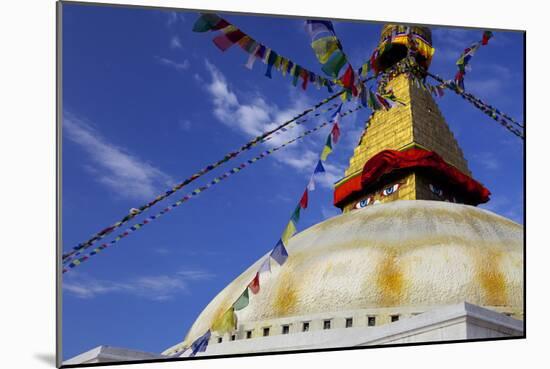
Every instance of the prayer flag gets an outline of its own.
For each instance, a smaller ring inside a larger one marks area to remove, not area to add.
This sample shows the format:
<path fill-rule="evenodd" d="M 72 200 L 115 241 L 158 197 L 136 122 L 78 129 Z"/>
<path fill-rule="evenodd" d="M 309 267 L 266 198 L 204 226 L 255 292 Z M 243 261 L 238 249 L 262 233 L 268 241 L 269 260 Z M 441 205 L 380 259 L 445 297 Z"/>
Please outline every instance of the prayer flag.
<path fill-rule="evenodd" d="M 332 55 L 325 65 L 323 65 L 322 70 L 328 75 L 334 78 L 337 78 L 341 69 L 346 63 L 347 61 L 343 53 L 339 49 L 332 54 Z"/>
<path fill-rule="evenodd" d="M 218 15 L 214 14 L 202 14 L 196 21 L 193 27 L 193 32 L 206 32 L 212 30 L 220 29 L 225 27 L 229 24 L 225 20 L 221 19 Z"/>
<path fill-rule="evenodd" d="M 254 64 L 256 60 L 256 54 L 258 50 L 260 47 L 259 43 L 258 45 L 256 45 L 254 49 L 250 54 L 246 64 L 245 67 L 251 70 L 252 70 Z"/>
<path fill-rule="evenodd" d="M 303 81 L 302 84 L 302 89 L 305 90 L 306 90 L 309 79 L 309 74 L 307 70 L 303 69 L 301 69 L 300 73 L 300 77 L 301 77 Z"/>
<path fill-rule="evenodd" d="M 230 32 L 226 34 L 225 33 L 218 36 L 213 39 L 214 44 L 222 51 L 225 51 L 232 46 L 246 35 L 241 31 L 237 29 L 235 30 Z"/>
<path fill-rule="evenodd" d="M 303 194 L 301 200 L 300 198 L 300 203 L 299 203 L 301 208 L 306 209 L 308 205 L 308 190 L 307 187 Z"/>
<path fill-rule="evenodd" d="M 271 272 L 270 262 L 270 258 L 268 257 L 262 264 L 259 269 L 259 273 L 267 272 Z"/>
<path fill-rule="evenodd" d="M 307 186 L 307 190 L 310 191 L 314 191 L 315 189 L 315 185 L 314 176 L 312 175 L 309 182 Z"/>
<path fill-rule="evenodd" d="M 235 302 L 233 305 L 234 310 L 237 311 L 241 310 L 247 306 L 248 306 L 249 302 L 248 286 L 241 295 Z"/>
<path fill-rule="evenodd" d="M 325 64 L 329 59 L 334 52 L 339 49 L 338 39 L 334 36 L 330 36 L 328 37 L 324 37 L 319 39 L 312 42 L 311 45 L 318 59 L 321 64 Z"/>
<path fill-rule="evenodd" d="M 283 244 L 282 240 L 279 240 L 277 244 L 270 254 L 271 257 L 275 260 L 281 265 L 283 265 L 286 261 L 288 257 L 288 254 L 286 249 L 284 245 Z"/>
<path fill-rule="evenodd" d="M 300 218 L 300 213 L 301 207 L 299 204 L 295 209 L 291 217 L 291 220 L 296 224 L 298 223 Z"/>
<path fill-rule="evenodd" d="M 197 339 L 192 343 L 191 348 L 192 352 L 191 352 L 190 356 L 193 357 L 199 352 L 205 352 L 207 348 L 211 333 L 209 329 L 205 334 Z"/>
<path fill-rule="evenodd" d="M 237 323 L 236 318 L 234 311 L 234 307 L 230 307 L 229 309 L 219 316 L 217 318 L 213 323 L 211 327 L 212 330 L 217 332 L 221 335 L 233 331 L 235 328 Z"/>
<path fill-rule="evenodd" d="M 281 237 L 281 239 L 285 245 L 288 245 L 288 241 L 296 232 L 296 227 L 295 223 L 291 220 L 290 220 L 287 225 Z"/>
<path fill-rule="evenodd" d="M 332 151 L 331 135 L 329 134 L 327 138 L 327 140 L 322 152 L 321 156 L 321 160 L 325 162 L 328 156 Z"/>
<path fill-rule="evenodd" d="M 322 164 L 321 160 L 319 160 L 317 165 L 314 171 L 314 174 L 321 173 L 325 172 L 325 170 Z"/>
<path fill-rule="evenodd" d="M 338 124 L 336 123 L 334 123 L 333 127 L 331 132 L 334 143 L 337 143 L 339 139 L 341 132 L 340 134 L 340 129 Z"/>
<path fill-rule="evenodd" d="M 265 75 L 267 77 L 272 79 L 271 72 L 274 64 L 277 59 L 277 54 L 275 51 L 271 50 L 271 51 L 269 54 L 267 61 L 267 69 Z"/>
<path fill-rule="evenodd" d="M 490 31 L 485 31 L 483 34 L 482 41 L 482 45 L 487 45 L 488 41 L 493 37 L 493 33 Z"/>
<path fill-rule="evenodd" d="M 254 278 L 250 283 L 248 286 L 253 294 L 257 294 L 259 292 L 260 288 L 259 272 L 257 272 Z M 268 258 L 267 260 L 269 260 Z"/>

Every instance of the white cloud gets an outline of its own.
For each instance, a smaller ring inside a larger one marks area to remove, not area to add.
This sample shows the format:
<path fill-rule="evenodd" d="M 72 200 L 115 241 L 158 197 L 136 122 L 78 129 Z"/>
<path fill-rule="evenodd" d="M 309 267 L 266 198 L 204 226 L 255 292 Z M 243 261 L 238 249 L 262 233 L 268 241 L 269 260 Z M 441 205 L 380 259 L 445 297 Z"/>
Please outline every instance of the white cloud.
<path fill-rule="evenodd" d="M 68 139 L 77 144 L 88 153 L 91 163 L 84 163 L 84 167 L 93 172 L 96 180 L 119 196 L 123 197 L 139 199 L 149 198 L 158 194 L 162 190 L 174 183 L 173 179 L 167 174 L 158 168 L 150 164 L 124 149 L 115 145 L 103 137 L 87 122 L 69 113 L 64 113 L 63 126 L 64 133 Z"/>
<path fill-rule="evenodd" d="M 178 121 L 178 125 L 180 129 L 184 131 L 189 131 L 192 127 L 192 122 L 186 119 L 182 119 Z"/>
<path fill-rule="evenodd" d="M 203 270 L 197 269 L 183 269 L 172 275 L 164 275 L 144 276 L 121 282 L 97 279 L 74 272 L 68 275 L 63 283 L 63 289 L 68 293 L 78 298 L 85 299 L 90 299 L 102 295 L 119 293 L 126 294 L 145 299 L 157 301 L 164 301 L 172 299 L 176 294 L 183 293 L 189 294 L 192 287 L 189 282 L 193 282 L 212 279 L 214 275 Z"/>
<path fill-rule="evenodd" d="M 182 47 L 181 41 L 179 37 L 177 35 L 173 35 L 170 41 L 170 47 L 173 49 L 181 49 Z"/>
<path fill-rule="evenodd" d="M 212 98 L 214 116 L 221 122 L 233 128 L 250 137 L 258 136 L 264 132 L 273 129 L 309 107 L 311 103 L 304 95 L 294 92 L 292 105 L 287 108 L 281 108 L 274 104 L 268 104 L 264 98 L 258 94 L 252 95 L 246 102 L 242 102 L 235 92 L 231 89 L 224 75 L 210 62 L 206 61 L 206 67 L 210 75 L 210 81 L 206 85 L 206 89 Z M 301 172 L 311 173 L 319 157 L 319 153 L 309 149 L 303 143 L 299 145 L 293 144 L 274 154 L 274 158 L 280 163 L 287 165 Z M 304 132 L 303 127 L 297 126 L 290 131 L 271 137 L 273 138 L 265 143 L 271 147 L 278 146 Z M 329 174 L 326 179 L 321 181 L 321 185 L 326 186 L 336 175 Z M 319 123 L 322 118 L 316 119 Z"/>
<path fill-rule="evenodd" d="M 474 160 L 485 169 L 488 170 L 497 170 L 501 167 L 500 162 L 495 154 L 490 152 L 479 152 L 481 153 L 476 153 L 473 157 Z"/>
<path fill-rule="evenodd" d="M 179 22 L 185 22 L 185 16 L 181 13 L 175 11 L 171 11 L 167 13 L 167 20 L 166 22 L 167 26 L 173 26 L 177 24 Z"/>
<path fill-rule="evenodd" d="M 339 214 L 340 212 L 334 207 L 329 208 L 324 206 L 322 206 L 321 209 L 321 213 L 323 217 L 323 219 L 326 219 L 331 218 Z"/>
<path fill-rule="evenodd" d="M 175 69 L 180 72 L 182 72 L 186 70 L 190 67 L 190 62 L 186 59 L 182 62 L 176 62 L 170 59 L 162 57 L 157 56 L 156 58 L 159 62 L 160 63 L 166 66 L 171 67 Z"/>

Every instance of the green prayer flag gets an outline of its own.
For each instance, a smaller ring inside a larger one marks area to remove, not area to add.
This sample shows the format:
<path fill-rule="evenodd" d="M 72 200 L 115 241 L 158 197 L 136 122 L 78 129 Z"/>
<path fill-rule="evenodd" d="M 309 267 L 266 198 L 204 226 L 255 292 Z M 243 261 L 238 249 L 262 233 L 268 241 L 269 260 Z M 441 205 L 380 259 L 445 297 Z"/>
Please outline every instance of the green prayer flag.
<path fill-rule="evenodd" d="M 211 30 L 213 26 L 217 24 L 220 20 L 220 17 L 214 14 L 202 14 L 196 21 L 193 27 L 193 32 L 206 32 Z"/>
<path fill-rule="evenodd" d="M 299 204 L 294 211 L 291 217 L 291 219 L 295 222 L 293 223 L 298 223 L 300 218 L 300 212 L 301 208 Z"/>
<path fill-rule="evenodd" d="M 346 59 L 343 53 L 339 49 L 333 53 L 331 57 L 325 65 L 323 65 L 322 70 L 328 75 L 334 78 L 338 77 L 340 69 L 346 64 Z"/>
<path fill-rule="evenodd" d="M 235 302 L 233 305 L 234 310 L 237 311 L 242 309 L 249 305 L 249 299 L 248 286 L 243 293 L 241 295 Z"/>

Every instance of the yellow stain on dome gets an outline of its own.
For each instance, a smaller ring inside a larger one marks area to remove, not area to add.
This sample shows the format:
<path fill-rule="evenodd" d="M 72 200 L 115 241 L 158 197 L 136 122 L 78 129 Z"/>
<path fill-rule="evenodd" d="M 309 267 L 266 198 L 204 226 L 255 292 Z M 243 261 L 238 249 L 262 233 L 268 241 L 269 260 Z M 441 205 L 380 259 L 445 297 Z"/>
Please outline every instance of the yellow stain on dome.
<path fill-rule="evenodd" d="M 296 286 L 296 280 L 292 277 L 291 272 L 287 271 L 283 272 L 278 282 L 278 285 L 274 300 L 273 301 L 273 309 L 275 313 L 279 316 L 286 316 L 291 314 L 295 312 L 299 293 Z"/>
<path fill-rule="evenodd" d="M 482 288 L 485 293 L 485 298 L 488 304 L 494 306 L 504 306 L 507 302 L 507 290 L 505 276 L 500 269 L 500 261 L 502 257 L 502 252 L 494 250 L 489 250 L 485 258 L 480 258 L 477 260 L 483 260 L 483 263 L 478 262 L 476 268 L 476 277 Z"/>
<path fill-rule="evenodd" d="M 398 263 L 396 251 L 388 251 L 384 256 L 383 260 L 377 265 L 377 274 L 376 283 L 380 293 L 378 303 L 382 306 L 395 306 L 399 304 L 405 287 L 405 279 L 404 274 L 399 264 Z"/>

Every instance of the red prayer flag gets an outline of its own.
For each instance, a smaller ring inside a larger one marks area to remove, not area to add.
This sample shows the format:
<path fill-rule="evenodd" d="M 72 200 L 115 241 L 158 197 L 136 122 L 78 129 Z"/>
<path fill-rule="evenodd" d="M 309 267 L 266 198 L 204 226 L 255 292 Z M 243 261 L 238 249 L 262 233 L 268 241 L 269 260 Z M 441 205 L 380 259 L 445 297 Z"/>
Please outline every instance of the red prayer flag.
<path fill-rule="evenodd" d="M 340 131 L 339 127 L 337 123 L 334 123 L 332 130 L 332 135 L 334 143 L 337 143 L 339 139 L 340 135 Z"/>
<path fill-rule="evenodd" d="M 306 90 L 309 79 L 309 75 L 307 70 L 302 69 L 300 72 L 300 75 L 303 80 L 302 85 L 302 89 L 305 90 Z"/>
<path fill-rule="evenodd" d="M 354 85 L 353 83 L 354 81 L 354 72 L 350 64 L 348 64 L 348 67 L 345 72 L 340 79 L 344 88 L 352 89 Z"/>
<path fill-rule="evenodd" d="M 306 190 L 304 192 L 299 204 L 302 209 L 306 209 L 308 205 L 308 191 L 306 187 Z"/>
<path fill-rule="evenodd" d="M 257 294 L 258 293 L 260 289 L 259 272 L 257 272 L 254 278 L 250 283 L 248 286 L 253 294 Z"/>
<path fill-rule="evenodd" d="M 242 31 L 238 30 L 236 30 L 226 34 L 222 34 L 214 38 L 213 42 L 220 50 L 224 51 L 226 50 L 243 38 L 245 35 Z"/>

